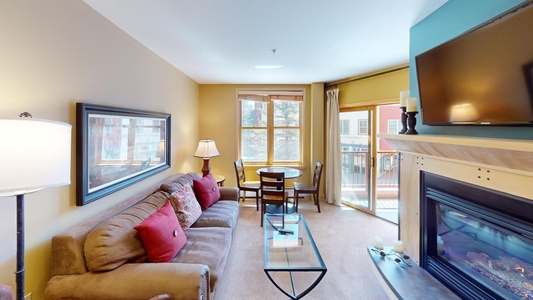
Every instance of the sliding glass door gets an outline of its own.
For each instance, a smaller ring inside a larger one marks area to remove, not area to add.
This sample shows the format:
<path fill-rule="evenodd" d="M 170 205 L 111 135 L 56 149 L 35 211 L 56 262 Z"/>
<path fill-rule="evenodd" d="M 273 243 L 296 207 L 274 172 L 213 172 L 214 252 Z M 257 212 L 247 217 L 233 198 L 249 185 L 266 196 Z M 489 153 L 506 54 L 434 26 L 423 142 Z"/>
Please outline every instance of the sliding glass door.
<path fill-rule="evenodd" d="M 342 112 L 340 114 L 341 153 L 342 185 L 342 200 L 351 206 L 355 206 L 371 213 L 374 207 L 372 201 L 372 186 L 371 182 L 372 176 L 372 155 L 374 142 L 372 144 L 372 124 L 374 108 Z"/>
<path fill-rule="evenodd" d="M 340 117 L 341 139 L 342 183 L 342 200 L 345 205 L 351 206 L 398 224 L 398 155 L 384 139 L 379 138 L 376 134 L 383 133 L 396 134 L 400 129 L 400 115 L 398 105 L 381 105 L 366 107 L 341 109 Z"/>

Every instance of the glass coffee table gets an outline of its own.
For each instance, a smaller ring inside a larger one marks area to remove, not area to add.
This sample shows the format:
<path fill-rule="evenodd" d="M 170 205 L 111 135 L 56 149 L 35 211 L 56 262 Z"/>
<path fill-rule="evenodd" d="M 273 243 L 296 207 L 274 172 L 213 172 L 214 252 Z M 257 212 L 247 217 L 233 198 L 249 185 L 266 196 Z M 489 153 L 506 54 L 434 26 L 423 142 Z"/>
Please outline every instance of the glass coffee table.
<path fill-rule="evenodd" d="M 326 273 L 327 269 L 317 248 L 304 218 L 301 214 L 266 214 L 264 217 L 264 270 L 267 276 L 276 287 L 287 296 L 292 299 L 300 299 L 310 292 L 322 279 Z"/>

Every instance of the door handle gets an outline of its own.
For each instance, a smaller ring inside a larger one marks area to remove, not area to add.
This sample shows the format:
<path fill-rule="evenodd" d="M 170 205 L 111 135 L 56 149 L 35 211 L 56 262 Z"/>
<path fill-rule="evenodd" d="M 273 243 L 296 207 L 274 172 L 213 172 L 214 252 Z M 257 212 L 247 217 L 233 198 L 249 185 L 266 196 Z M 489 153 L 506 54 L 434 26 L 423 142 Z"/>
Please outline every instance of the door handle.
<path fill-rule="evenodd" d="M 374 168 L 375 166 L 375 157 L 371 157 L 371 167 Z"/>

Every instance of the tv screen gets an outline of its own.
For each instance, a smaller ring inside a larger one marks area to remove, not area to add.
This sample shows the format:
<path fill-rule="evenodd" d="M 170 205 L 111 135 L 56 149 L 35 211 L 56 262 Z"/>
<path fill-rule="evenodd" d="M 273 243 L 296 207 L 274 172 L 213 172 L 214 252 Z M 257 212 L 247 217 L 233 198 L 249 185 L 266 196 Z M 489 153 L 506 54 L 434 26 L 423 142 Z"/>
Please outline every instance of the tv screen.
<path fill-rule="evenodd" d="M 422 123 L 428 125 L 533 125 L 533 9 L 532 0 L 511 10 L 456 38 L 415 57 L 421 108 Z"/>

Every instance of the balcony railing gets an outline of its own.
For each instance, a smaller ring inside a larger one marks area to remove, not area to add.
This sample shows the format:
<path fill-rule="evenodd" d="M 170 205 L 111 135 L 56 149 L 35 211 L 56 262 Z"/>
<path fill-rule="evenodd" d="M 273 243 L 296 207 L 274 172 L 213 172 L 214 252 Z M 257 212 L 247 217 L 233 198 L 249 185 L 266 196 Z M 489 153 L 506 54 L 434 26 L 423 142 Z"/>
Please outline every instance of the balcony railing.
<path fill-rule="evenodd" d="M 342 171 L 342 187 L 368 187 L 370 157 L 368 151 L 341 151 Z M 398 188 L 398 153 L 396 152 L 379 151 L 376 160 L 375 159 L 377 176 L 377 189 L 386 187 L 393 188 Z"/>

